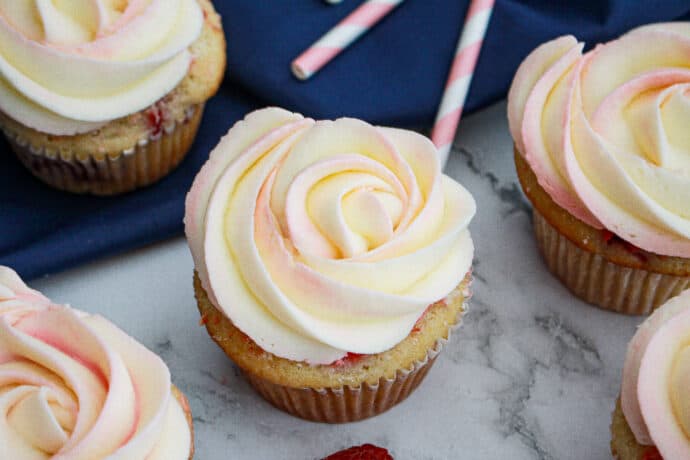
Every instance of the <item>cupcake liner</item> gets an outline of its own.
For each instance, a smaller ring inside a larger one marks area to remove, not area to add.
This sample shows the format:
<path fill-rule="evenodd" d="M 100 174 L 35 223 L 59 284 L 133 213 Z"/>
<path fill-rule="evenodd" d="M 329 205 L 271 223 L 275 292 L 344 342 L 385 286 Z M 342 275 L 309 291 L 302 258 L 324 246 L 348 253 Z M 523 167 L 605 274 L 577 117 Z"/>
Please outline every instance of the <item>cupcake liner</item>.
<path fill-rule="evenodd" d="M 461 325 L 461 316 L 467 312 L 469 295 L 466 295 L 463 304 L 463 313 L 459 314 L 454 325 L 450 327 L 446 337 L 438 339 L 423 359 L 415 362 L 408 368 L 398 370 L 394 378 L 382 378 L 375 384 L 364 383 L 355 387 L 349 385 L 332 388 L 297 388 L 276 384 L 246 371 L 242 371 L 245 377 L 253 387 L 264 399 L 277 408 L 297 417 L 311 421 L 326 423 L 347 423 L 361 420 L 381 414 L 407 398 L 423 381 L 445 344 L 449 341 L 452 334 Z"/>
<path fill-rule="evenodd" d="M 82 158 L 71 152 L 60 152 L 44 147 L 37 148 L 24 139 L 6 131 L 5 134 L 14 152 L 27 169 L 36 177 L 54 188 L 75 193 L 88 193 L 96 195 L 113 195 L 133 190 L 154 183 L 166 175 L 180 163 L 193 143 L 203 114 L 204 104 L 190 106 L 185 112 L 185 117 L 164 127 L 161 132 L 140 140 L 132 147 L 121 152 L 95 153 Z"/>
<path fill-rule="evenodd" d="M 601 308 L 631 315 L 643 315 L 648 314 L 667 300 L 677 295 L 690 286 L 690 277 L 668 275 L 639 268 L 634 268 L 618 265 L 609 261 L 600 255 L 581 248 L 573 243 L 553 227 L 535 207 L 533 213 L 534 231 L 539 249 L 550 271 L 558 277 L 564 285 L 578 297 Z"/>

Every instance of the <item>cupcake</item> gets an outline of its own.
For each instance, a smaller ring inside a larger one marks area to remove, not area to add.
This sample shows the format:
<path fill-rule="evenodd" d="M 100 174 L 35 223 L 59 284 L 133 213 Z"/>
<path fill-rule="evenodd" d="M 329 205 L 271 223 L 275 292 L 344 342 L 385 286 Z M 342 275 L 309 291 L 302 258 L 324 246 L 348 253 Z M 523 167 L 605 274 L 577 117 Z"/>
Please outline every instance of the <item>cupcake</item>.
<path fill-rule="evenodd" d="M 209 0 L 93 1 L 75 3 L 26 0 L 21 2 L 3 2 L 0 8 L 0 126 L 19 159 L 35 176 L 53 187 L 71 192 L 110 195 L 124 192 L 153 183 L 167 174 L 179 164 L 191 146 L 201 119 L 205 103 L 218 89 L 225 67 L 225 42 L 219 18 Z"/>
<path fill-rule="evenodd" d="M 275 107 L 254 112 L 235 125 L 217 146 L 195 180 L 186 200 L 185 229 L 195 264 L 194 285 L 199 310 L 209 334 L 243 372 L 253 387 L 273 405 L 298 417 L 321 422 L 349 422 L 380 414 L 408 396 L 421 382 L 465 308 L 468 297 L 473 246 L 467 227 L 475 212 L 475 201 L 463 187 L 442 174 L 436 149 L 428 139 L 413 132 L 373 126 L 358 120 L 315 121 Z"/>
<path fill-rule="evenodd" d="M 621 460 L 685 459 L 690 458 L 690 405 L 687 395 L 690 378 L 690 291 L 686 291 L 679 296 L 673 298 L 653 313 L 640 327 L 630 343 L 624 367 L 621 394 L 616 406 L 611 427 L 612 436 L 611 447 L 614 457 Z"/>
<path fill-rule="evenodd" d="M 6 267 L 0 267 L 0 434 L 0 453 L 3 459 L 98 459 L 124 458 L 131 460 L 185 460 L 193 457 L 193 432 L 189 405 L 181 392 L 171 385 L 168 368 L 159 358 L 104 318 L 52 303 L 41 294 L 27 287 L 14 272 Z"/>
<path fill-rule="evenodd" d="M 605 309 L 631 314 L 646 314 L 690 286 L 690 140 L 687 134 L 687 124 L 690 119 L 690 73 L 686 68 L 690 63 L 690 23 L 667 23 L 641 27 L 583 54 L 583 45 L 570 35 L 543 44 L 531 53 L 519 67 L 508 96 L 508 118 L 515 147 L 514 156 L 522 188 L 533 205 L 534 227 L 538 246 L 550 270 L 578 297 Z"/>

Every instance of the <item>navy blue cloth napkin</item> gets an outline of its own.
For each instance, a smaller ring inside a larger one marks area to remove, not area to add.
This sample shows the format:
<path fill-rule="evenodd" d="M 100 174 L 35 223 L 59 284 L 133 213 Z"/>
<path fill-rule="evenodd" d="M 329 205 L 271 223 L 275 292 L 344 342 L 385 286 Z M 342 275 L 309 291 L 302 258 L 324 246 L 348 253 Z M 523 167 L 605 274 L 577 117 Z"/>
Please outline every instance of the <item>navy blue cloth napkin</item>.
<path fill-rule="evenodd" d="M 277 105 L 319 118 L 354 116 L 380 125 L 431 126 L 467 7 L 468 0 L 407 0 L 358 42 L 307 82 L 299 82 L 289 72 L 290 61 L 363 1 L 347 0 L 335 7 L 320 0 L 214 0 L 217 9 L 221 13 L 228 42 L 228 72 L 220 93 L 210 101 L 200 131 L 190 154 L 177 170 L 154 186 L 119 197 L 107 198 L 77 196 L 53 190 L 34 179 L 14 158 L 4 140 L 0 141 L 0 264 L 11 266 L 27 279 L 60 270 L 99 257 L 148 244 L 181 232 L 184 197 L 195 175 L 222 134 L 248 111 L 266 105 Z M 466 107 L 468 112 L 504 97 L 515 70 L 526 54 L 541 42 L 569 32 L 590 44 L 610 39 L 639 24 L 690 17 L 688 0 L 580 0 L 497 0 Z"/>

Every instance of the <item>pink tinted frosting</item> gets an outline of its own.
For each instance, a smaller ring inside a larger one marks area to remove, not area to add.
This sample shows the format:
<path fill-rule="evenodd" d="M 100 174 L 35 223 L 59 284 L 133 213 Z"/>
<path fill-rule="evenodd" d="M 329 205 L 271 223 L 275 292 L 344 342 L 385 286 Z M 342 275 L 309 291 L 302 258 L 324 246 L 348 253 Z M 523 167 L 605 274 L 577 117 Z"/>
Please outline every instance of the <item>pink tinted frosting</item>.
<path fill-rule="evenodd" d="M 213 303 L 263 349 L 288 359 L 316 364 L 332 363 L 350 352 L 368 354 L 386 351 L 405 338 L 428 306 L 449 294 L 465 276 L 471 266 L 473 247 L 467 227 L 476 210 L 474 200 L 463 187 L 442 174 L 436 150 L 427 138 L 409 131 L 375 127 L 358 120 L 315 121 L 281 109 L 271 108 L 253 112 L 234 126 L 215 149 L 197 177 L 187 197 L 185 221 L 186 232 L 198 274 Z"/>
<path fill-rule="evenodd" d="M 690 22 L 646 26 L 633 30 L 620 38 L 582 54 L 583 45 L 571 36 L 560 37 L 537 48 L 524 60 L 517 72 L 509 93 L 508 114 L 510 129 L 517 148 L 529 163 L 539 182 L 556 203 L 584 222 L 596 228 L 605 228 L 638 247 L 662 255 L 690 257 L 690 137 L 686 128 L 690 122 Z"/>
<path fill-rule="evenodd" d="M 0 267 L 0 459 L 32 459 L 89 460 L 107 459 L 140 460 L 185 460 L 190 456 L 191 434 L 183 408 L 172 395 L 169 371 L 160 359 L 102 317 L 81 312 L 65 306 L 55 305 L 39 293 L 28 288 L 11 269 Z"/>
<path fill-rule="evenodd" d="M 170 92 L 187 74 L 192 58 L 189 47 L 200 35 L 203 24 L 203 14 L 197 0 L 0 0 L 0 110 L 25 125 L 43 132 L 59 135 L 70 135 L 97 129 L 107 122 L 142 110 Z"/>
<path fill-rule="evenodd" d="M 644 445 L 655 445 L 664 458 L 671 459 L 690 458 L 690 400 L 687 395 L 690 384 L 690 289 L 679 296 L 672 299 L 653 313 L 640 327 L 629 345 L 623 372 L 623 380 L 621 392 L 621 404 L 626 419 L 638 442 Z"/>

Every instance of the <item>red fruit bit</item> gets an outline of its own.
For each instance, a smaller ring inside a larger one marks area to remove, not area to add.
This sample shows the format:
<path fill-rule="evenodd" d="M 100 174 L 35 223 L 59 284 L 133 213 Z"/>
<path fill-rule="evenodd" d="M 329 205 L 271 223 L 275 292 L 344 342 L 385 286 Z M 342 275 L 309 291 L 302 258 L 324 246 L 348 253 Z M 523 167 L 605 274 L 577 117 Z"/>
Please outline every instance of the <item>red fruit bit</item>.
<path fill-rule="evenodd" d="M 354 362 L 359 361 L 362 357 L 366 356 L 364 354 L 360 354 L 356 353 L 348 352 L 345 358 L 344 359 L 349 362 Z"/>
<path fill-rule="evenodd" d="M 164 117 L 163 112 L 158 104 L 152 106 L 147 110 L 146 114 L 149 127 L 152 136 L 156 136 L 162 133 L 162 129 Z"/>
<path fill-rule="evenodd" d="M 366 355 L 356 353 L 348 352 L 346 356 L 338 360 L 334 361 L 331 365 L 337 367 L 343 366 L 347 364 L 353 364 L 361 359 Z"/>
<path fill-rule="evenodd" d="M 324 458 L 323 460 L 394 460 L 393 458 L 386 449 L 370 444 L 364 444 L 364 445 L 352 447 L 338 452 Z"/>
<path fill-rule="evenodd" d="M 602 232 L 604 241 L 607 243 L 611 243 L 611 242 L 616 236 L 615 234 L 605 229 L 603 229 Z"/>
<path fill-rule="evenodd" d="M 208 321 L 208 316 L 205 314 L 203 314 L 200 319 L 199 322 L 199 326 L 204 326 Z"/>
<path fill-rule="evenodd" d="M 644 254 L 643 250 L 636 246 L 621 238 L 617 235 L 605 229 L 601 231 L 604 241 L 608 244 L 618 243 L 623 246 L 626 251 L 642 260 L 643 262 L 647 260 Z"/>
<path fill-rule="evenodd" d="M 656 447 L 648 447 L 644 452 L 641 460 L 664 460 L 663 458 Z"/>

